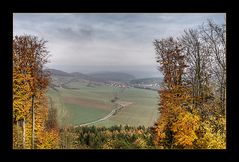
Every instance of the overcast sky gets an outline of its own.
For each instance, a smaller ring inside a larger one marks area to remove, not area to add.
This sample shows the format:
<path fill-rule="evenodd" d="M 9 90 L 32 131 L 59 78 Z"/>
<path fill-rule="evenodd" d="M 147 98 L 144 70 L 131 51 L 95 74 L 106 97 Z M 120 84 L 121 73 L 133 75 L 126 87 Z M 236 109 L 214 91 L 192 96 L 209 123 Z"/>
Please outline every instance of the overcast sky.
<path fill-rule="evenodd" d="M 46 67 L 72 72 L 78 71 L 84 73 L 99 71 L 119 71 L 123 72 L 127 71 L 135 73 L 136 77 L 147 77 L 160 75 L 157 69 L 157 65 L 155 59 L 155 53 L 153 43 L 154 40 L 164 38 L 170 36 L 178 36 L 183 33 L 184 29 L 193 28 L 198 26 L 210 19 L 219 24 L 225 23 L 225 14 L 221 13 L 158 13 L 122 14 L 110 13 L 104 14 L 100 13 L 76 13 L 78 14 L 68 13 L 14 13 L 13 18 L 13 35 L 19 35 L 28 34 L 35 35 L 48 41 L 47 46 L 51 54 L 50 61 Z"/>

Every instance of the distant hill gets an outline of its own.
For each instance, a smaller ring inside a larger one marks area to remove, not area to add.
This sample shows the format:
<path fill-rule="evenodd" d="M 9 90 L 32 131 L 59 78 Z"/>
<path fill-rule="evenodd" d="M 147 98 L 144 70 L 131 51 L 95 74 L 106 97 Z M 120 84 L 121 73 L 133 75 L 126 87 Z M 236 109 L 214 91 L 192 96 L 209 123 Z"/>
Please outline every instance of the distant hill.
<path fill-rule="evenodd" d="M 126 73 L 116 72 L 98 72 L 100 73 L 95 73 L 87 74 L 90 76 L 94 78 L 96 78 L 102 80 L 109 81 L 113 81 L 128 82 L 136 78 L 132 75 Z"/>
<path fill-rule="evenodd" d="M 148 78 L 134 79 L 136 78 L 132 75 L 127 73 L 119 72 L 102 72 L 86 74 L 81 73 L 77 72 L 69 73 L 59 70 L 55 69 L 45 69 L 48 71 L 54 76 L 69 77 L 73 77 L 79 79 L 90 80 L 88 81 L 102 82 L 115 81 L 128 83 L 133 84 L 153 84 L 157 83 L 159 84 L 162 82 L 163 78 L 156 77 L 152 78 Z"/>
<path fill-rule="evenodd" d="M 56 77 L 72 77 L 77 79 L 81 79 L 97 82 L 104 82 L 108 80 L 106 79 L 101 79 L 100 77 L 94 78 L 96 77 L 91 76 L 81 73 L 77 72 L 69 73 L 59 70 L 53 69 L 46 69 L 47 72 L 48 70 L 51 74 L 52 75 Z"/>
<path fill-rule="evenodd" d="M 63 71 L 54 69 L 46 69 L 46 71 L 49 71 L 52 75 L 65 76 L 73 76 L 73 75 Z"/>
<path fill-rule="evenodd" d="M 130 84 L 152 84 L 156 83 L 160 84 L 163 80 L 163 78 L 157 78 L 159 77 L 155 78 L 149 78 L 135 79 L 130 81 Z"/>
<path fill-rule="evenodd" d="M 82 79 L 89 80 L 93 80 L 95 79 L 85 74 L 83 74 L 78 72 L 69 73 L 71 74 L 71 75 L 77 78 Z"/>

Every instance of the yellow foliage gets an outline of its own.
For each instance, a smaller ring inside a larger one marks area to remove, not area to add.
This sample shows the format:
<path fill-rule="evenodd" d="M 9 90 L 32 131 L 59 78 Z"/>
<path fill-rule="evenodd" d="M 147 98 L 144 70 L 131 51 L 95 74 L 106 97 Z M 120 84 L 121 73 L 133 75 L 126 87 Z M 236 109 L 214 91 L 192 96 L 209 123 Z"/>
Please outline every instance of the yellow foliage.
<path fill-rule="evenodd" d="M 134 142 L 135 145 L 139 148 L 146 148 L 147 144 L 147 141 L 146 140 L 141 138 L 137 138 Z"/>
<path fill-rule="evenodd" d="M 178 119 L 175 123 L 172 124 L 172 130 L 174 133 L 175 146 L 181 146 L 185 148 L 191 148 L 193 147 L 193 143 L 197 138 L 197 136 L 195 132 L 199 127 L 200 118 L 196 115 L 192 114 L 188 112 L 183 112 L 179 114 Z"/>
<path fill-rule="evenodd" d="M 104 143 L 102 147 L 104 149 L 113 149 L 114 147 L 115 140 L 111 139 L 109 139 L 106 143 L 105 141 L 105 145 Z"/>
<path fill-rule="evenodd" d="M 49 131 L 43 131 L 38 134 L 37 144 L 36 145 L 38 149 L 55 149 L 59 148 L 60 139 L 59 135 L 58 130 L 51 130 Z"/>
<path fill-rule="evenodd" d="M 196 142 L 196 146 L 197 148 L 208 149 L 226 149 L 226 130 L 222 131 L 218 130 L 219 131 L 215 131 L 214 127 L 210 121 L 208 120 L 204 122 L 203 122 L 201 126 L 201 130 L 203 134 L 201 138 L 199 138 Z M 224 119 L 220 119 L 219 122 L 223 122 L 220 124 L 224 125 L 224 127 L 226 126 L 225 121 Z"/>
<path fill-rule="evenodd" d="M 13 148 L 23 148 L 24 144 L 25 146 L 24 148 L 28 149 L 32 148 L 32 110 L 32 96 L 35 95 L 34 106 L 35 122 L 34 126 L 35 126 L 34 132 L 35 134 L 34 141 L 36 146 L 33 148 L 43 148 L 42 143 L 48 143 L 43 147 L 47 148 L 51 146 L 55 148 L 55 143 L 49 142 L 52 138 L 56 141 L 55 139 L 59 138 L 56 130 L 49 131 L 49 132 L 45 130 L 45 122 L 47 121 L 48 113 L 48 105 L 46 95 L 46 91 L 49 79 L 47 74 L 44 74 L 42 67 L 47 61 L 48 52 L 45 47 L 45 41 L 40 40 L 36 37 L 28 36 L 16 36 L 13 40 Z M 22 125 L 17 125 L 21 121 L 25 121 L 25 127 Z M 40 53 L 35 51 L 41 51 Z M 24 140 L 24 135 L 25 137 L 25 143 Z"/>
<path fill-rule="evenodd" d="M 16 121 L 25 118 L 26 115 L 31 107 L 31 101 L 30 99 L 32 94 L 30 89 L 30 85 L 27 83 L 31 81 L 29 74 L 18 74 L 16 71 L 16 69 L 13 69 L 13 119 Z"/>

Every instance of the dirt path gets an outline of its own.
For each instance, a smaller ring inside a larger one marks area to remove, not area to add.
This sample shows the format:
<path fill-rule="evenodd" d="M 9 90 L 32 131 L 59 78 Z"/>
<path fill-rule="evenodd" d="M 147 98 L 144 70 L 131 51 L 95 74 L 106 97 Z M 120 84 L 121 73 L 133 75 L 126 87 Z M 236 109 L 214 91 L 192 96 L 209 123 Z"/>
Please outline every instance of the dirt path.
<path fill-rule="evenodd" d="M 105 120 L 116 114 L 123 108 L 124 108 L 132 104 L 132 102 L 128 102 L 122 101 L 121 102 L 117 102 L 118 105 L 117 108 L 113 109 L 109 114 L 104 117 L 99 119 L 95 121 L 90 122 L 78 125 L 79 126 L 75 126 L 75 128 L 77 127 L 86 126 L 88 125 L 97 123 Z"/>

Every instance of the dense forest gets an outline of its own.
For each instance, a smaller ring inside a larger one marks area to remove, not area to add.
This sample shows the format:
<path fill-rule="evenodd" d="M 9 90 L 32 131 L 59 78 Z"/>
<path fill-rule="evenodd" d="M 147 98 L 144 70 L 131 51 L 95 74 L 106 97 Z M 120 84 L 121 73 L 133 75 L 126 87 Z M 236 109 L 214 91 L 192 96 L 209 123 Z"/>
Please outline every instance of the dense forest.
<path fill-rule="evenodd" d="M 57 121 L 57 110 L 49 106 L 49 102 L 46 94 L 51 78 L 50 73 L 44 70 L 44 66 L 49 62 L 49 52 L 46 47 L 46 41 L 30 35 L 16 36 L 13 39 L 13 148 L 16 149 L 108 149 L 134 149 L 138 148 L 145 149 L 222 149 L 226 149 L 226 24 L 218 25 L 211 21 L 209 21 L 193 29 L 187 29 L 179 38 L 171 37 L 153 41 L 154 45 L 159 69 L 164 76 L 164 81 L 161 87 L 158 91 L 159 99 L 159 108 L 160 116 L 154 126 L 145 128 L 144 126 L 135 127 L 127 126 L 114 126 L 109 128 L 92 126 L 78 127 L 67 126 L 60 128 Z"/>
<path fill-rule="evenodd" d="M 154 136 L 152 128 L 146 128 L 142 126 L 137 127 L 116 125 L 108 128 L 104 127 L 87 126 L 89 127 L 76 127 L 78 128 L 71 127 L 59 130 L 62 138 L 61 148 L 70 149 L 152 149 L 156 148 L 153 142 Z"/>

